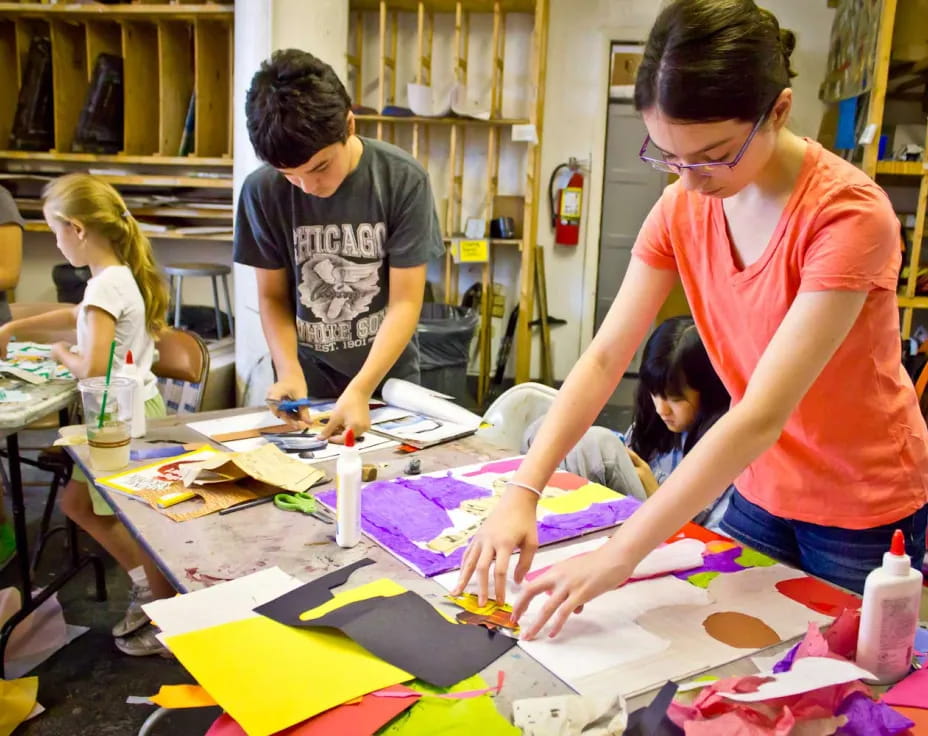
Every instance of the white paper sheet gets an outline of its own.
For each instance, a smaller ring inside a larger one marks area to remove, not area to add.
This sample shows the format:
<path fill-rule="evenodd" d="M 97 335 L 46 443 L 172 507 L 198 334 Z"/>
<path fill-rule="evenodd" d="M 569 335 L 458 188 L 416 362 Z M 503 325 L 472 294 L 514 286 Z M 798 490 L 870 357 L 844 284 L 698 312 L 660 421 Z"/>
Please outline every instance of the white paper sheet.
<path fill-rule="evenodd" d="M 188 427 L 207 437 L 280 425 L 282 421 L 269 411 L 263 410 L 258 412 L 210 420 L 188 423 Z M 356 446 L 361 453 L 398 446 L 397 442 L 372 433 L 366 433 L 363 441 Z M 302 460 L 311 464 L 338 458 L 344 451 L 344 446 L 330 443 L 325 449 L 314 451 L 314 458 Z M 227 449 L 238 452 L 252 450 L 268 442 L 264 438 L 257 437 L 222 443 Z"/>
<path fill-rule="evenodd" d="M 390 378 L 386 381 L 382 390 L 382 397 L 387 404 L 406 410 L 437 419 L 461 425 L 475 431 L 481 425 L 481 417 L 451 401 L 445 399 L 443 395 L 416 384 L 403 380 Z"/>
<path fill-rule="evenodd" d="M 871 673 L 850 662 L 835 659 L 818 657 L 807 657 L 795 660 L 792 667 L 788 672 L 764 675 L 773 679 L 760 685 L 756 692 L 742 693 L 721 693 L 727 699 L 742 702 L 755 702 L 799 694 L 825 687 L 847 683 L 860 679 L 876 679 Z"/>
<path fill-rule="evenodd" d="M 143 609 L 161 630 L 161 637 L 167 638 L 201 629 L 254 617 L 254 608 L 270 601 L 302 585 L 301 581 L 285 573 L 277 566 L 189 593 L 159 600 L 143 605 Z"/>

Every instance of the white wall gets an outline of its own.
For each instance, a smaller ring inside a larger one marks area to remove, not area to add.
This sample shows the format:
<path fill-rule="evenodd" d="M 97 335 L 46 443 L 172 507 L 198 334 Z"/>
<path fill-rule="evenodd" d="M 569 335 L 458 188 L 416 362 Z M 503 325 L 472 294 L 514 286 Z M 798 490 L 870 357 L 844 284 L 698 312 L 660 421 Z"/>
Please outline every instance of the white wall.
<path fill-rule="evenodd" d="M 23 251 L 23 263 L 20 282 L 16 290 L 16 300 L 22 302 L 57 301 L 56 291 L 52 278 L 52 269 L 55 265 L 67 262 L 56 247 L 52 233 L 28 232 L 24 234 Z M 155 257 L 159 265 L 166 265 L 175 262 L 210 262 L 232 264 L 231 243 L 218 241 L 164 240 L 152 240 Z M 213 305 L 213 296 L 209 279 L 185 279 L 183 287 L 184 304 Z M 225 311 L 224 297 L 220 291 L 220 306 Z"/>

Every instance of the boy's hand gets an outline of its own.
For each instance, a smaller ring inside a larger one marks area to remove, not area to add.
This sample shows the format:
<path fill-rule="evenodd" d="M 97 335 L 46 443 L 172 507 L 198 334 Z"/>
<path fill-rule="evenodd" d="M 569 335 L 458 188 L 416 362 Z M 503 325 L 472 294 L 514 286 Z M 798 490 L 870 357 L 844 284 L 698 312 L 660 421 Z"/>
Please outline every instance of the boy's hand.
<path fill-rule="evenodd" d="M 277 401 L 307 398 L 307 386 L 304 376 L 293 376 L 280 380 L 269 387 L 266 396 L 267 401 Z M 272 408 L 274 414 L 296 429 L 305 429 L 309 427 L 311 422 L 309 407 L 301 407 L 297 414 L 277 410 Z"/>
<path fill-rule="evenodd" d="M 320 439 L 325 439 L 340 445 L 344 440 L 344 432 L 351 427 L 356 438 L 361 436 L 370 428 L 371 424 L 369 404 L 370 396 L 349 386 L 342 394 L 335 406 L 326 425 L 318 435 Z"/>

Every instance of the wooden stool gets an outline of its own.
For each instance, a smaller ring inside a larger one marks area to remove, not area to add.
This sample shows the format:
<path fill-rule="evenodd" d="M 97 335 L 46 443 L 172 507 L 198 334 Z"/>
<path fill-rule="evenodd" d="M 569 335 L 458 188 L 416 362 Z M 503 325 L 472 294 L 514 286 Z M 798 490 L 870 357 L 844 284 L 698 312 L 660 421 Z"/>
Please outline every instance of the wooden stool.
<path fill-rule="evenodd" d="M 207 277 L 211 278 L 214 301 L 214 308 L 218 339 L 223 338 L 222 322 L 218 291 L 217 278 L 222 277 L 223 289 L 228 312 L 230 335 L 234 337 L 233 318 L 233 312 L 228 285 L 228 276 L 231 272 L 231 268 L 226 265 L 214 263 L 175 263 L 163 267 L 164 272 L 170 277 L 171 290 L 173 294 L 174 308 L 174 327 L 179 329 L 181 324 L 182 284 L 184 277 Z"/>

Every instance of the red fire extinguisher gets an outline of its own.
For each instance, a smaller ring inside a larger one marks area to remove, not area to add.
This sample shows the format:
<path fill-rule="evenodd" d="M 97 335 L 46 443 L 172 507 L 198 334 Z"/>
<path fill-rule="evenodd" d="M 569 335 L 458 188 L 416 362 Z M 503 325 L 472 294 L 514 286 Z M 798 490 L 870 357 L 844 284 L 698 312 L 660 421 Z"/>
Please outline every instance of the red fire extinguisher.
<path fill-rule="evenodd" d="M 549 199 L 552 215 L 552 226 L 555 231 L 555 244 L 573 246 L 579 244 L 580 226 L 582 214 L 582 199 L 584 178 L 575 159 L 571 159 L 569 163 L 561 164 L 555 168 L 549 181 Z M 572 172 L 567 185 L 555 191 L 555 181 L 561 171 L 566 168 Z"/>

